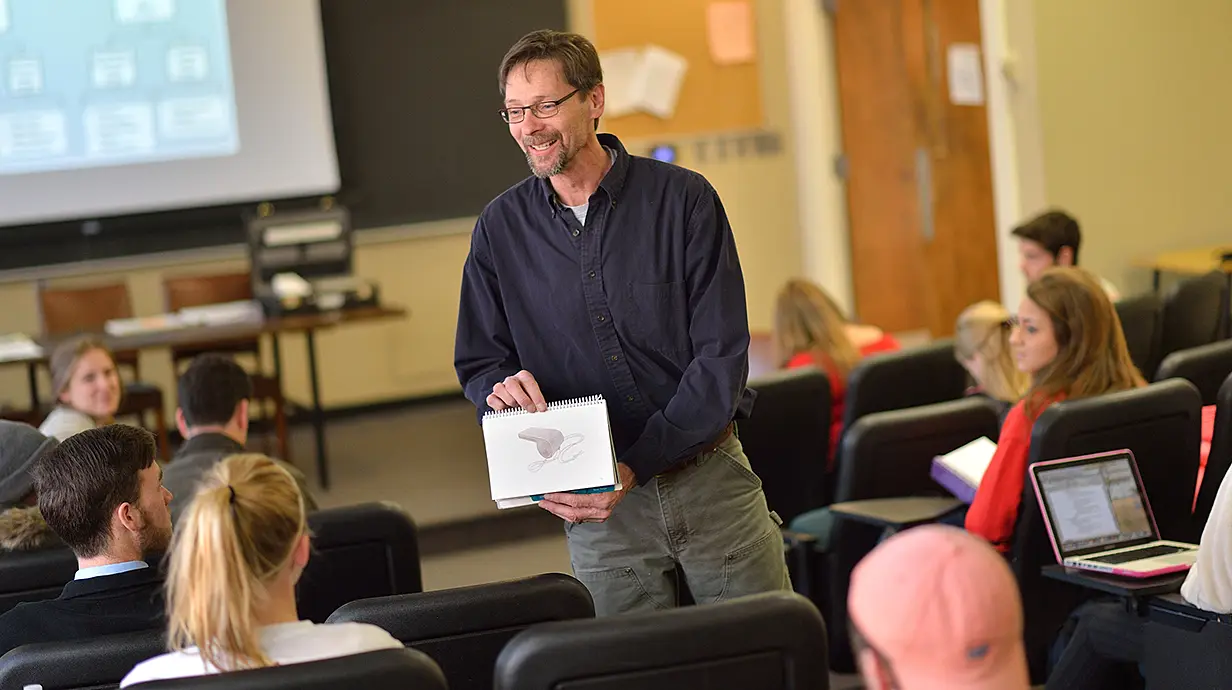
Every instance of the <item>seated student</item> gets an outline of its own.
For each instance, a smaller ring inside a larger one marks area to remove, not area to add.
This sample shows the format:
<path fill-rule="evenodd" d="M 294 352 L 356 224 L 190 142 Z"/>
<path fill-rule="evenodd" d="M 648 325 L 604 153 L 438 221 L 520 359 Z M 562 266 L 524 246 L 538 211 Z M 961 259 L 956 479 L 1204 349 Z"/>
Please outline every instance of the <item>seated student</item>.
<path fill-rule="evenodd" d="M 39 429 L 45 435 L 62 441 L 75 433 L 112 423 L 121 401 L 122 385 L 111 353 L 101 342 L 87 338 L 64 342 L 53 351 L 49 362 L 52 378 L 52 388 L 57 397 L 57 405 L 45 419 Z"/>
<path fill-rule="evenodd" d="M 1108 297 L 1093 276 L 1078 268 L 1051 268 L 1030 284 L 1021 302 L 1010 340 L 1018 369 L 1031 377 L 1031 386 L 1023 399 L 1012 407 L 1004 422 L 995 452 L 966 516 L 966 529 L 987 539 L 1000 551 L 1009 552 L 1025 478 L 1032 426 L 1039 415 L 1050 404 L 1061 400 L 1091 397 L 1146 385 L 1130 359 L 1119 319 Z"/>
<path fill-rule="evenodd" d="M 1143 660 L 1146 619 L 1126 609 L 1123 602 L 1099 602 L 1084 605 L 1076 614 L 1077 623 L 1058 661 L 1047 679 L 1047 690 L 1075 688 L 1111 688 L 1119 666 L 1135 667 Z M 1221 482 L 1200 540 L 1196 561 L 1187 575 L 1180 592 L 1187 603 L 1205 611 L 1222 614 L 1232 613 L 1232 501 L 1232 473 L 1227 473 Z"/>
<path fill-rule="evenodd" d="M 283 466 L 260 454 L 232 455 L 215 466 L 206 476 L 177 527 L 171 550 L 167 586 L 169 645 L 173 651 L 138 664 L 122 681 L 121 688 L 143 682 L 313 661 L 402 646 L 398 641 L 376 626 L 353 623 L 319 625 L 298 619 L 294 588 L 308 561 L 311 548 L 302 496 L 293 477 Z"/>
<path fill-rule="evenodd" d="M 968 391 L 968 395 L 983 395 L 1001 405 L 1002 420 L 1012 405 L 1021 398 L 1029 386 L 1029 377 L 1017 368 L 1013 359 L 1010 337 L 1012 329 L 1010 313 L 1000 304 L 990 301 L 982 301 L 968 307 L 958 316 L 955 333 L 955 356 L 975 381 L 975 386 Z"/>
<path fill-rule="evenodd" d="M 930 688 L 953 690 L 1026 690 L 1029 684 L 1025 650 L 1022 639 L 1024 619 L 1017 583 L 1007 564 L 987 544 L 955 527 L 928 525 L 900 532 L 878 545 L 854 568 L 847 599 L 854 651 L 865 686 L 871 690 Z"/>
<path fill-rule="evenodd" d="M 60 543 L 38 510 L 31 469 L 40 458 L 59 444 L 54 438 L 48 438 L 29 425 L 0 419 L 0 552 L 34 550 L 56 545 Z"/>
<path fill-rule="evenodd" d="M 792 279 L 780 291 L 776 301 L 774 343 L 780 367 L 793 368 L 816 365 L 826 373 L 831 387 L 832 404 L 829 461 L 832 470 L 837 445 L 841 434 L 847 376 L 861 358 L 879 352 L 895 351 L 901 348 L 895 339 L 874 326 L 850 323 L 830 297 L 816 284 L 800 279 Z"/>
<path fill-rule="evenodd" d="M 0 655 L 22 644 L 68 640 L 158 628 L 164 624 L 164 608 L 158 559 L 171 540 L 170 495 L 161 484 L 161 469 L 155 461 L 155 437 L 143 429 L 122 425 L 110 425 L 77 433 L 38 460 L 33 470 L 39 508 L 51 529 L 77 556 L 79 569 L 57 599 L 22 603 L 0 616 Z"/>
<path fill-rule="evenodd" d="M 172 518 L 175 523 L 195 495 L 196 486 L 202 477 L 227 456 L 243 452 L 249 429 L 249 404 L 253 393 L 251 381 L 244 369 L 228 357 L 213 354 L 195 357 L 178 382 L 179 407 L 176 414 L 177 427 L 185 440 L 165 470 L 164 485 L 176 496 L 171 505 Z M 308 510 L 317 509 L 316 501 L 308 491 L 306 480 L 299 470 L 286 465 L 303 493 Z"/>
<path fill-rule="evenodd" d="M 1017 238 L 1021 270 L 1028 281 L 1034 281 L 1046 270 L 1054 266 L 1077 266 L 1079 249 L 1081 244 L 1081 231 L 1076 219 L 1061 210 L 1051 210 L 1035 217 L 1015 228 L 1011 234 Z M 1113 284 L 1101 277 L 1097 277 L 1102 288 L 1113 302 L 1120 300 L 1119 292 Z"/>

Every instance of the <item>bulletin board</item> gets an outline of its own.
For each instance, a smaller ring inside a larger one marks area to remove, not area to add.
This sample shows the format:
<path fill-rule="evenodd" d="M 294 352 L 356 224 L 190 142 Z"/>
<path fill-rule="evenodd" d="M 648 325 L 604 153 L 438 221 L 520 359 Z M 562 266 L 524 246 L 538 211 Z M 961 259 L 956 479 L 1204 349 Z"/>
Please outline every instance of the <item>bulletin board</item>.
<path fill-rule="evenodd" d="M 602 120 L 600 127 L 626 139 L 654 138 L 669 135 L 689 135 L 729 130 L 749 130 L 764 126 L 760 71 L 757 59 L 742 64 L 720 65 L 713 60 L 709 43 L 707 12 L 711 0 L 593 0 L 594 42 L 599 52 L 655 44 L 678 54 L 689 61 L 674 113 L 668 120 L 641 112 Z M 752 7 L 754 40 L 759 42 L 756 26 L 757 0 L 747 0 Z"/>

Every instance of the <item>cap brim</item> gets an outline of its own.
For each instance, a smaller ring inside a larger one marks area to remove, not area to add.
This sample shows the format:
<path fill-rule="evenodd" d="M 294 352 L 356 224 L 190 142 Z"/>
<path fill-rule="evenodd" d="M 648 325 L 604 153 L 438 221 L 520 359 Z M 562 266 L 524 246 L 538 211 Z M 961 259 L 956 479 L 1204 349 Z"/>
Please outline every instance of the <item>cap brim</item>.
<path fill-rule="evenodd" d="M 894 669 L 900 690 L 1026 690 L 1030 685 L 1025 650 L 1020 644 L 1013 652 L 1007 654 L 996 669 L 982 669 L 977 677 L 966 678 L 945 674 L 938 674 L 938 669 L 930 668 L 926 673 L 912 673 L 910 669 Z"/>

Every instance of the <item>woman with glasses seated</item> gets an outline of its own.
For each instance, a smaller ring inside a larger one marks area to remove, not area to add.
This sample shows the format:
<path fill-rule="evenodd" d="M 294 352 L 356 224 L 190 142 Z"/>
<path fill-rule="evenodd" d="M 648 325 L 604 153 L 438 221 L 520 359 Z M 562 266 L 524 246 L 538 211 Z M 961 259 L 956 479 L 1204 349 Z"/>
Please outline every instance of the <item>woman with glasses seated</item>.
<path fill-rule="evenodd" d="M 309 560 L 310 544 L 303 497 L 294 478 L 284 467 L 264 455 L 245 454 L 230 456 L 215 467 L 205 479 L 174 532 L 167 583 L 168 642 L 172 652 L 139 663 L 122 681 L 121 687 L 150 681 L 306 662 L 404 646 L 385 631 L 372 625 L 353 623 L 319 625 L 298 619 L 294 588 Z"/>

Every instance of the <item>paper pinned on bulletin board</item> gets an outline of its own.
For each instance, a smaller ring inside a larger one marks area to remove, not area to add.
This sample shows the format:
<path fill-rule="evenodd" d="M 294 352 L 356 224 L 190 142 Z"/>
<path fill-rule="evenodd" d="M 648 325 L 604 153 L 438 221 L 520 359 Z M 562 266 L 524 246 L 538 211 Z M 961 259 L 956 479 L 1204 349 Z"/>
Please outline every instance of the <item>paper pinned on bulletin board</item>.
<path fill-rule="evenodd" d="M 688 64 L 685 58 L 660 46 L 648 45 L 641 48 L 625 48 L 607 51 L 599 55 L 604 74 L 607 116 L 615 117 L 642 112 L 666 119 L 673 116 Z"/>
<path fill-rule="evenodd" d="M 747 64 L 754 61 L 756 54 L 756 47 L 752 4 L 748 0 L 713 2 L 707 6 L 707 32 L 710 55 L 716 64 L 723 65 Z"/>
<path fill-rule="evenodd" d="M 976 43 L 953 43 L 948 46 L 947 55 L 948 76 L 950 99 L 953 104 L 975 106 L 983 105 L 985 101 L 980 49 Z"/>

